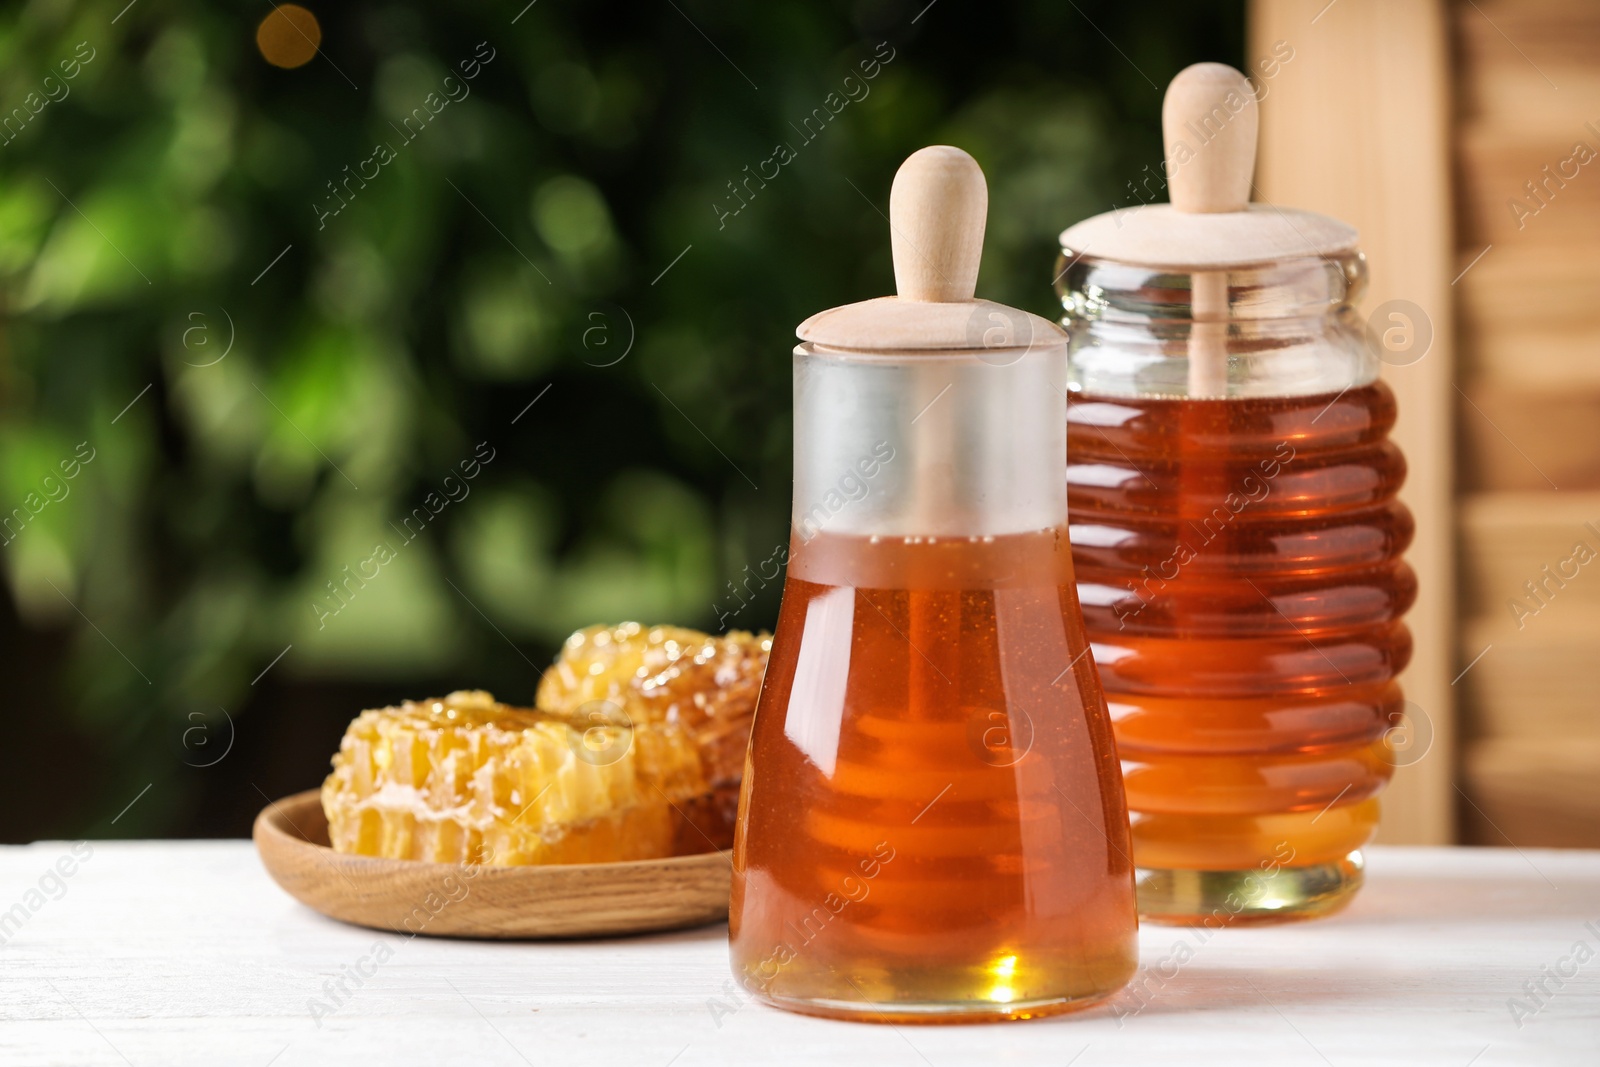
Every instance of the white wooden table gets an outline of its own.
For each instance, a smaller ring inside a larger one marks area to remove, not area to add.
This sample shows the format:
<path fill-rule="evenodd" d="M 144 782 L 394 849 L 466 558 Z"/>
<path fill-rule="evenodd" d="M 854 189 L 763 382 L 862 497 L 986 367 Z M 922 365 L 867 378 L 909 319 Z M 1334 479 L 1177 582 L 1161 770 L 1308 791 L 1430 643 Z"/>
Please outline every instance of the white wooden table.
<path fill-rule="evenodd" d="M 1349 912 L 1330 920 L 1268 929 L 1227 929 L 1202 942 L 1193 931 L 1147 926 L 1141 933 L 1143 1002 L 1133 994 L 1080 1014 L 1022 1023 L 948 1027 L 893 1027 L 810 1019 L 743 1002 L 727 970 L 725 927 L 588 943 L 497 943 L 413 939 L 341 925 L 297 905 L 266 877 L 248 841 L 96 843 L 68 877 L 46 877 L 70 847 L 56 842 L 0 850 L 0 1064 L 266 1065 L 623 1064 L 656 1067 L 754 1063 L 822 1065 L 1073 1064 L 1436 1064 L 1446 1066 L 1600 1064 L 1600 852 L 1374 848 L 1366 888 Z"/>

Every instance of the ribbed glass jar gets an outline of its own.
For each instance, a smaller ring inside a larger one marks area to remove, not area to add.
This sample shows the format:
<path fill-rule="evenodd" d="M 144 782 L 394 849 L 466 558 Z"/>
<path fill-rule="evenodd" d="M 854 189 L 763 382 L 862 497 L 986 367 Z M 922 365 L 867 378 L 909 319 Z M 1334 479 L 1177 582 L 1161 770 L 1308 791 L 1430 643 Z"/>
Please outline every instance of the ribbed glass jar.
<path fill-rule="evenodd" d="M 1412 640 L 1401 618 L 1416 597 L 1415 575 L 1401 559 L 1413 533 L 1412 517 L 1395 496 L 1405 476 L 1405 460 L 1388 438 L 1397 410 L 1352 305 L 1365 285 L 1364 260 L 1354 251 L 1190 274 L 1081 257 L 1059 264 L 1059 288 L 1070 333 L 1068 467 L 1070 537 L 1084 619 L 1110 707 L 1128 796 L 1142 917 L 1157 921 L 1210 925 L 1310 917 L 1343 907 L 1361 885 L 1361 849 L 1376 831 L 1379 793 L 1393 772 L 1384 734 L 1398 722 L 1403 703 L 1395 678 L 1409 660 Z"/>

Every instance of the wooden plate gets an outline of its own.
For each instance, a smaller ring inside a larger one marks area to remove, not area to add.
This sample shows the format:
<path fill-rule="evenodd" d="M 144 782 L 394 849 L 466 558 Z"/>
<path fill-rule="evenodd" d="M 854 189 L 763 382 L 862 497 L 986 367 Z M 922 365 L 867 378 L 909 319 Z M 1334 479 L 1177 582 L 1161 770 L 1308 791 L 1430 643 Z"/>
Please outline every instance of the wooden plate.
<path fill-rule="evenodd" d="M 731 851 L 620 863 L 508 867 L 470 866 L 347 855 L 332 850 L 318 790 L 309 790 L 269 804 L 254 821 L 253 838 L 268 873 L 291 897 L 332 918 L 372 928 L 437 936 L 496 938 L 567 938 L 666 930 L 707 924 L 727 918 L 731 877 Z"/>

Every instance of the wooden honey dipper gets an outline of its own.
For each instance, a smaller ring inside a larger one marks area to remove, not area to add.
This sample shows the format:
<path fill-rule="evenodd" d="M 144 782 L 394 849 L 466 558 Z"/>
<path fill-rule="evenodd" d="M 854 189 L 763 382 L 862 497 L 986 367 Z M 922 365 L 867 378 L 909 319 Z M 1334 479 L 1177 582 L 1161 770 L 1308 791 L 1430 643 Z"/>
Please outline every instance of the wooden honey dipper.
<path fill-rule="evenodd" d="M 1259 119 L 1255 94 L 1243 74 L 1221 63 L 1200 63 L 1186 68 L 1170 83 L 1163 102 L 1162 121 L 1170 201 L 1175 211 L 1197 214 L 1239 214 L 1245 212 L 1249 202 L 1255 158 Z M 1194 271 L 1191 280 L 1191 328 L 1189 338 L 1188 394 L 1192 397 L 1222 396 L 1227 392 L 1227 343 L 1229 308 L 1227 271 Z M 1200 142 L 1192 148 L 1185 137 Z"/>

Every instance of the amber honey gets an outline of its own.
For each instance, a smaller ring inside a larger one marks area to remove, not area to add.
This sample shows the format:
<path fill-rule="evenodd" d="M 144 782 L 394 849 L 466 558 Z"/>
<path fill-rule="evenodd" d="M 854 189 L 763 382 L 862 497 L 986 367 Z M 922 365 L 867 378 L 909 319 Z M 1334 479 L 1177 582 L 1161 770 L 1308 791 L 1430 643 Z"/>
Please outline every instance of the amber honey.
<path fill-rule="evenodd" d="M 1123 398 L 1074 393 L 1069 400 L 1068 486 L 1073 553 L 1086 625 L 1106 693 L 1125 777 L 1143 915 L 1182 923 L 1310 916 L 1341 906 L 1360 883 L 1359 850 L 1375 833 L 1379 792 L 1393 772 L 1383 736 L 1397 721 L 1403 705 L 1395 677 L 1411 656 L 1410 634 L 1400 619 L 1416 596 L 1415 574 L 1400 558 L 1413 534 L 1412 516 L 1396 498 L 1407 468 L 1387 436 L 1395 418 L 1394 397 L 1378 382 L 1331 395 L 1226 399 Z"/>
<path fill-rule="evenodd" d="M 1060 528 L 1025 534 L 937 538 L 830 534 L 794 539 L 776 639 L 756 714 L 735 847 L 731 929 L 733 968 L 747 989 L 774 1004 L 811 1013 L 888 1021 L 1024 1018 L 1090 1004 L 1125 984 L 1137 964 L 1126 809 L 1105 707 L 1078 613 L 1067 534 Z"/>

